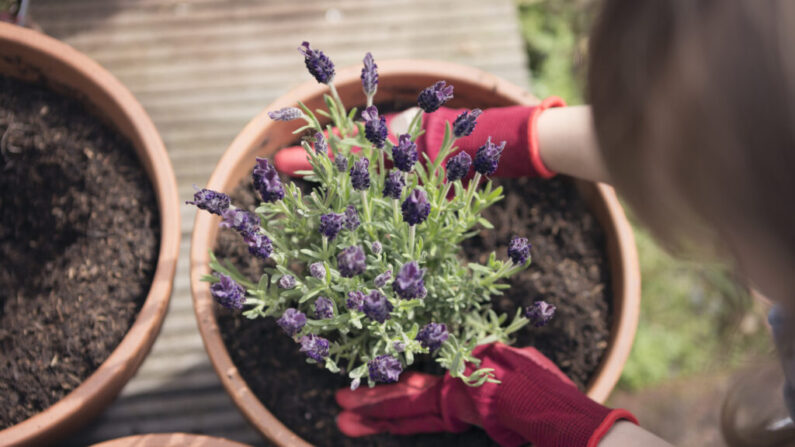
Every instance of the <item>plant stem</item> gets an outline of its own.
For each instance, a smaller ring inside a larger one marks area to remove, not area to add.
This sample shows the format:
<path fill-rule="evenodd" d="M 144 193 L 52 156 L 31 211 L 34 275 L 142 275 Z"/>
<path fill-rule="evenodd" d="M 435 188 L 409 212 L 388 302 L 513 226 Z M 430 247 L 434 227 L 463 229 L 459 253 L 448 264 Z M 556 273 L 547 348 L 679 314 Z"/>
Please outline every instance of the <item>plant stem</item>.
<path fill-rule="evenodd" d="M 415 239 L 416 225 L 410 225 L 409 230 L 409 241 L 408 243 L 409 253 L 412 258 L 414 257 L 414 245 Z"/>
<path fill-rule="evenodd" d="M 471 179 L 467 189 L 467 191 L 464 210 L 465 209 L 468 214 L 471 201 L 475 191 L 479 184 L 482 177 L 481 173 L 476 172 L 475 176 Z"/>
<path fill-rule="evenodd" d="M 332 96 L 337 104 L 338 109 L 339 111 L 342 124 L 347 124 L 347 114 L 344 106 L 340 98 L 337 89 L 333 83 L 329 85 Z M 347 128 L 343 127 L 341 129 L 343 137 L 347 136 Z"/>
<path fill-rule="evenodd" d="M 393 215 L 394 223 L 396 227 L 399 226 L 400 222 L 400 217 L 399 200 L 397 199 L 393 199 Z"/>

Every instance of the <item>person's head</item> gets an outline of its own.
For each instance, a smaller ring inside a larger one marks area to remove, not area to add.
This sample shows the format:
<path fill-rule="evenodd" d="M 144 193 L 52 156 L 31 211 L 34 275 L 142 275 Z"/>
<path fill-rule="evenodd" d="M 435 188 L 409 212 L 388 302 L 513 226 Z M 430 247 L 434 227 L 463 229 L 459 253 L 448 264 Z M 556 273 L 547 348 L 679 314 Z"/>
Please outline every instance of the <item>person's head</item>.
<path fill-rule="evenodd" d="M 597 135 L 615 186 L 645 223 L 664 239 L 676 245 L 684 240 L 717 243 L 735 259 L 750 281 L 763 293 L 776 300 L 795 302 L 795 94 L 795 2 L 788 0 L 605 0 L 603 11 L 591 38 L 588 98 L 592 104 Z"/>

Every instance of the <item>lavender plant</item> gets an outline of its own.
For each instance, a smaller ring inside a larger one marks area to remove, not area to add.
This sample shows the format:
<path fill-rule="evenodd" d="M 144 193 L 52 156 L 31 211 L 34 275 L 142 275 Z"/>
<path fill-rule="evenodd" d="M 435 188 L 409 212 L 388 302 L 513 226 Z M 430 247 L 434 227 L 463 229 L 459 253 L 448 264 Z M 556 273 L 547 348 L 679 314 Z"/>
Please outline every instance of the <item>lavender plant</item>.
<path fill-rule="evenodd" d="M 435 161 L 418 153 L 415 141 L 421 133 L 422 114 L 433 112 L 453 97 L 453 87 L 441 80 L 418 94 L 420 108 L 407 133 L 390 142 L 384 119 L 373 104 L 378 82 L 377 66 L 369 52 L 365 58 L 361 77 L 367 108 L 356 121 L 357 109 L 346 110 L 334 86 L 334 65 L 326 55 L 304 43 L 300 49 L 309 72 L 321 83 L 327 84 L 331 94 L 324 96 L 327 109 L 311 111 L 303 104 L 269 113 L 273 120 L 304 120 L 295 133 L 309 135 L 302 143 L 312 169 L 300 173 L 318 186 L 307 196 L 293 183 L 283 183 L 267 159 L 257 159 L 252 176 L 262 201 L 255 214 L 233 207 L 225 194 L 205 189 L 197 192 L 192 203 L 201 209 L 223 216 L 222 225 L 240 233 L 253 256 L 269 259 L 258 283 L 245 277 L 229 263 L 219 261 L 211 254 L 211 267 L 216 273 L 205 277 L 217 302 L 234 309 L 246 308 L 244 315 L 250 318 L 272 317 L 310 362 L 320 364 L 333 373 L 346 373 L 355 389 L 365 378 L 369 384 L 396 382 L 404 368 L 415 362 L 417 355 L 428 355 L 471 387 L 498 381 L 486 367 L 465 375 L 466 363 L 480 364 L 471 352 L 478 345 L 499 341 L 511 343 L 511 335 L 529 323 L 540 325 L 549 320 L 555 307 L 539 304 L 525 311 L 519 308 L 511 321 L 492 310 L 491 298 L 509 286 L 501 281 L 530 265 L 530 247 L 525 238 L 514 238 L 509 245 L 509 259 L 503 261 L 493 252 L 484 265 L 461 260 L 461 242 L 477 233 L 480 227 L 494 228 L 480 213 L 502 198 L 502 190 L 489 180 L 481 187 L 481 180 L 495 172 L 504 145 L 486 141 L 473 160 L 464 152 L 451 157 L 444 168 L 441 163 L 456 150 L 456 138 L 471 134 L 481 110 L 475 109 L 446 124 L 444 138 Z M 471 167 L 475 176 L 465 185 Z M 386 160 L 391 161 L 395 169 L 386 169 Z M 331 122 L 324 128 L 319 116 Z"/>

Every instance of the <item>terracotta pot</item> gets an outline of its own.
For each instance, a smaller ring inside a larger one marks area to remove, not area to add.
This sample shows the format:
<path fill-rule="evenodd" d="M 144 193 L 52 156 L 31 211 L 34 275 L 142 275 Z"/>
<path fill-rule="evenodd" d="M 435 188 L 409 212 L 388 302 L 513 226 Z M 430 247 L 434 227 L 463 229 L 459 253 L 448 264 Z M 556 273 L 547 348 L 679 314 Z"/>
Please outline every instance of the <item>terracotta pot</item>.
<path fill-rule="evenodd" d="M 589 396 L 601 403 L 605 400 L 618 380 L 634 339 L 640 303 L 640 277 L 636 250 L 632 230 L 612 189 L 606 185 L 581 182 L 577 185 L 606 232 L 614 293 L 614 318 L 610 343 L 604 360 L 587 391 Z M 262 434 L 278 445 L 308 445 L 273 416 L 256 397 L 241 376 L 232 361 L 221 338 L 208 283 L 199 281 L 202 276 L 210 273 L 208 251 L 213 248 L 218 231 L 219 217 L 197 212 L 191 245 L 191 287 L 200 331 L 213 364 L 225 387 L 247 418 Z M 376 101 L 413 104 L 420 90 L 439 80 L 445 80 L 455 86 L 455 98 L 450 105 L 454 107 L 496 107 L 520 104 L 531 105 L 538 102 L 537 98 L 516 86 L 483 71 L 455 64 L 418 60 L 379 61 L 379 83 Z M 274 122 L 263 112 L 254 118 L 234 140 L 214 170 L 207 187 L 215 190 L 232 192 L 244 176 L 250 175 L 255 156 L 268 156 L 296 140 L 291 131 L 298 127 L 296 122 Z M 313 110 L 323 107 L 322 93 L 328 92 L 326 86 L 312 81 L 301 85 L 268 106 L 267 111 L 295 105 L 300 100 Z M 344 103 L 348 105 L 361 105 L 364 99 L 361 89 L 358 66 L 337 73 L 335 84 Z"/>
<path fill-rule="evenodd" d="M 0 73 L 22 79 L 44 83 L 47 87 L 76 98 L 132 141 L 138 157 L 152 182 L 158 203 L 161 236 L 158 260 L 151 287 L 139 314 L 126 335 L 104 363 L 76 389 L 46 410 L 20 423 L 0 431 L 0 445 L 34 444 L 39 445 L 52 443 L 63 438 L 95 417 L 113 400 L 143 361 L 156 337 L 166 314 L 178 255 L 180 235 L 179 204 L 175 177 L 165 148 L 154 125 L 142 107 L 133 96 L 117 79 L 91 59 L 65 44 L 37 32 L 6 24 L 0 24 Z"/>
<path fill-rule="evenodd" d="M 249 447 L 245 444 L 240 443 L 220 438 L 201 435 L 196 435 L 181 433 L 167 433 L 165 434 L 152 434 L 132 436 L 112 440 L 93 445 L 92 447 Z"/>

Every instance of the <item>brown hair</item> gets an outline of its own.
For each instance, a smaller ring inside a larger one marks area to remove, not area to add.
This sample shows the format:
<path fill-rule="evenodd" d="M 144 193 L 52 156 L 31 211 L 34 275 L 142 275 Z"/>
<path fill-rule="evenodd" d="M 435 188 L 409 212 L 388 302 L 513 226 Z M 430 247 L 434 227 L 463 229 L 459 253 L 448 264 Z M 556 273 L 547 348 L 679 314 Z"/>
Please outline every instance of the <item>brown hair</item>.
<path fill-rule="evenodd" d="M 790 300 L 795 293 L 795 156 L 795 2 L 787 0 L 606 0 L 591 39 L 588 95 L 593 108 L 597 136 L 615 186 L 647 225 L 664 240 L 681 248 L 683 240 L 716 240 L 736 258 L 748 277 L 779 300 L 786 290 Z M 771 273 L 752 266 L 760 257 Z"/>

